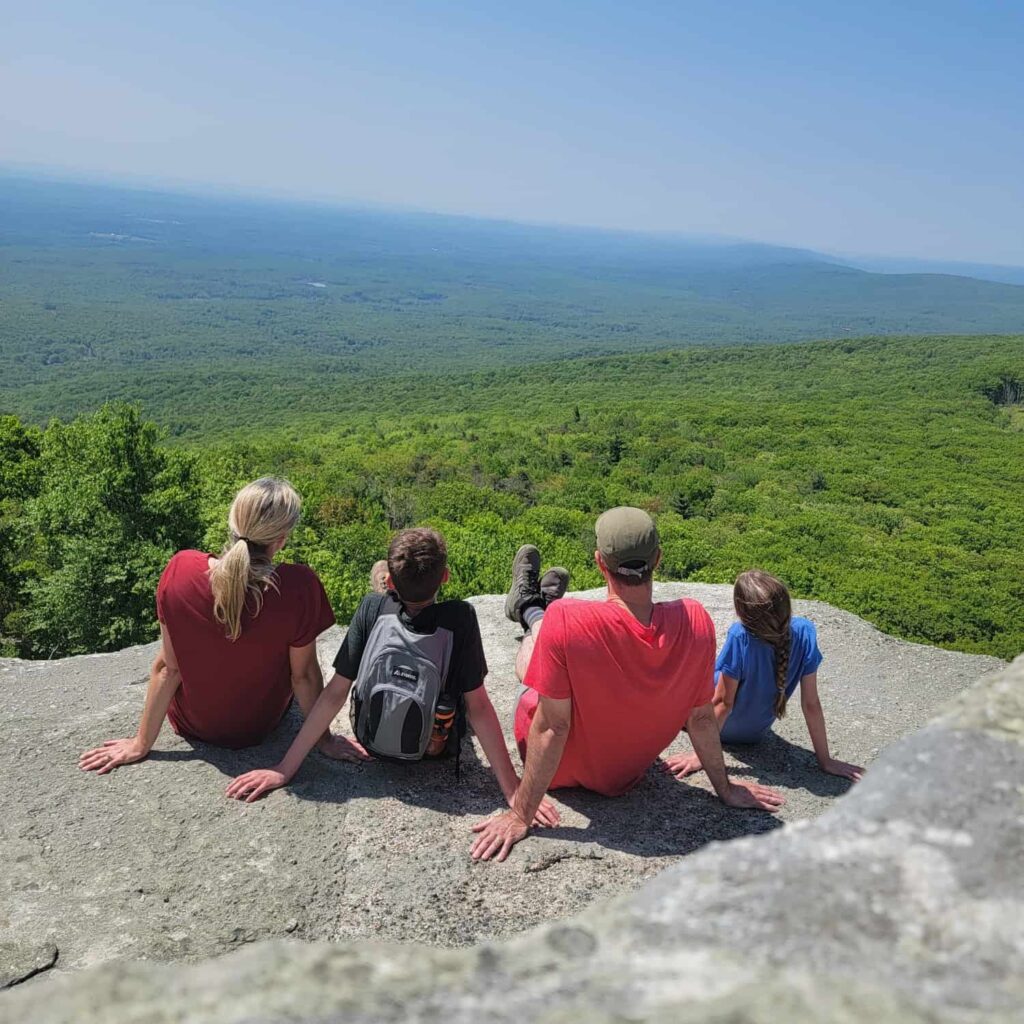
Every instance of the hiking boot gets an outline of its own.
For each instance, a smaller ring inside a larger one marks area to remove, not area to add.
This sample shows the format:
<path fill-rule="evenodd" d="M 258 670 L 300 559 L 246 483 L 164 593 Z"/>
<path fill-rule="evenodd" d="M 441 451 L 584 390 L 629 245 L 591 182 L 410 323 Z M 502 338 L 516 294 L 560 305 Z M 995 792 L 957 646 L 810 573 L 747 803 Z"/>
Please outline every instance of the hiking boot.
<path fill-rule="evenodd" d="M 505 604 L 505 616 L 517 624 L 521 624 L 520 612 L 527 603 L 535 603 L 542 606 L 543 602 L 539 581 L 540 571 L 540 557 L 538 549 L 534 546 L 529 544 L 519 547 L 512 565 L 512 580 Z"/>
<path fill-rule="evenodd" d="M 554 601 L 563 597 L 567 590 L 570 577 L 569 571 L 562 567 L 558 566 L 549 568 L 540 579 L 540 589 L 544 602 L 545 608 Z"/>

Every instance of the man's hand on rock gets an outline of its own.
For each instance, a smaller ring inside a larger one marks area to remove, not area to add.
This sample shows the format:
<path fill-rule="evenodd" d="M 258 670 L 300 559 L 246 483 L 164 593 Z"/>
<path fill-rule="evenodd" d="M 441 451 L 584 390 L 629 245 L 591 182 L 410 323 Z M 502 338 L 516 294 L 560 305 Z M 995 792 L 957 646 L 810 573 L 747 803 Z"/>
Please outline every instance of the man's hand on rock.
<path fill-rule="evenodd" d="M 662 760 L 663 768 L 679 780 L 703 770 L 702 764 L 698 756 L 693 752 L 689 753 L 673 755 Z"/>
<path fill-rule="evenodd" d="M 560 823 L 560 815 L 556 807 L 548 798 L 544 796 L 534 816 L 532 824 L 538 827 L 557 827 Z M 507 798 L 507 802 L 510 808 L 514 808 L 516 795 L 518 791 L 518 786 Z"/>
<path fill-rule="evenodd" d="M 94 771 L 102 775 L 110 772 L 120 766 L 140 761 L 147 756 L 148 751 L 144 749 L 137 738 L 130 738 L 106 740 L 101 746 L 84 752 L 80 757 L 79 766 L 81 770 Z"/>
<path fill-rule="evenodd" d="M 727 806 L 743 809 L 759 809 L 776 813 L 786 801 L 782 795 L 768 787 L 756 783 L 731 781 L 728 790 L 720 797 Z"/>
<path fill-rule="evenodd" d="M 864 773 L 864 769 L 862 767 L 844 762 L 830 757 L 823 761 L 819 762 L 821 769 L 828 774 L 846 778 L 854 782 L 860 781 Z"/>
<path fill-rule="evenodd" d="M 514 845 L 526 837 L 528 833 L 528 826 L 515 812 L 509 811 L 478 823 L 471 828 L 477 835 L 471 849 L 471 855 L 474 860 L 487 860 L 494 859 L 500 862 L 505 860 Z"/>
<path fill-rule="evenodd" d="M 226 795 L 230 798 L 253 802 L 266 793 L 286 785 L 291 779 L 283 773 L 276 769 L 259 769 L 248 772 L 235 778 L 226 788 Z"/>

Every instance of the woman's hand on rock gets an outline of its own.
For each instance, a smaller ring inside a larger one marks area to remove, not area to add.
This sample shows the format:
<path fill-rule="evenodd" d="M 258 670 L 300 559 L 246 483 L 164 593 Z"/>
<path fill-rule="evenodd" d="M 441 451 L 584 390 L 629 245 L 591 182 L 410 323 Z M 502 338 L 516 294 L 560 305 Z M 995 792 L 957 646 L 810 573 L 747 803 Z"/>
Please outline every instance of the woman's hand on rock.
<path fill-rule="evenodd" d="M 148 751 L 142 747 L 137 738 L 108 739 L 100 746 L 84 752 L 80 757 L 79 768 L 85 771 L 95 771 L 100 775 L 108 773 L 120 766 L 140 761 L 147 756 Z"/>
<path fill-rule="evenodd" d="M 291 780 L 284 773 L 276 769 L 259 769 L 248 772 L 235 778 L 226 788 L 226 794 L 229 798 L 252 802 L 273 790 L 284 786 Z"/>
<path fill-rule="evenodd" d="M 318 742 L 318 750 L 327 757 L 338 760 L 352 762 L 360 762 L 369 761 L 373 759 L 361 744 L 352 739 L 332 734 Z"/>

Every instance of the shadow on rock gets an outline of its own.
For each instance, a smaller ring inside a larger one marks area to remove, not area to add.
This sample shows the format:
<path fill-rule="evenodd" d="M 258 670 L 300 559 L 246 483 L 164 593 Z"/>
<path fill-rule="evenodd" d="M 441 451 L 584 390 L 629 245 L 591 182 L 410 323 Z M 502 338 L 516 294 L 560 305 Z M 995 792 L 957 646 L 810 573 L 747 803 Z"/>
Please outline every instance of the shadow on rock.
<path fill-rule="evenodd" d="M 749 776 L 766 785 L 784 788 L 798 788 L 807 790 L 817 796 L 834 798 L 845 794 L 853 784 L 849 779 L 827 774 L 821 770 L 812 751 L 794 744 L 772 731 L 765 738 L 754 744 L 724 744 L 724 749 L 741 768 L 733 772 L 739 777 Z"/>
<path fill-rule="evenodd" d="M 588 843 L 642 857 L 684 856 L 711 842 L 770 832 L 784 823 L 775 815 L 759 811 L 742 811 L 728 808 L 714 795 L 693 785 L 678 781 L 655 765 L 634 789 L 620 797 L 610 798 L 582 789 L 561 789 L 552 794 L 558 801 L 588 819 L 588 825 L 582 829 L 563 827 L 535 831 L 535 837 Z"/>
<path fill-rule="evenodd" d="M 763 812 L 730 810 L 705 789 L 676 780 L 655 765 L 629 793 L 613 799 L 581 789 L 556 790 L 552 797 L 587 820 L 586 826 L 534 830 L 537 839 L 580 845 L 581 857 L 595 845 L 642 857 L 683 856 L 711 842 L 767 832 L 783 824 L 776 816 Z M 355 799 L 383 800 L 387 798 L 427 810 L 481 819 L 505 807 L 491 770 L 480 760 L 469 738 L 464 741 L 458 779 L 452 760 L 414 762 L 409 764 L 380 761 L 359 764 L 335 761 L 311 754 L 287 790 L 298 800 L 341 805 Z M 273 766 L 281 760 L 302 724 L 301 714 L 292 709 L 262 745 L 233 751 L 199 742 L 190 742 L 191 750 L 153 751 L 150 756 L 155 761 L 202 761 L 216 768 L 227 780 L 252 769 Z M 787 748 L 799 756 L 807 753 L 777 737 L 737 755 L 741 761 L 745 753 L 765 759 L 759 782 L 791 786 L 794 780 L 778 767 L 790 756 L 778 751 Z M 826 783 L 843 781 L 829 778 L 814 770 Z M 262 800 L 280 799 L 274 792 Z"/>
<path fill-rule="evenodd" d="M 286 790 L 298 799 L 329 804 L 342 804 L 357 798 L 374 799 L 391 798 L 410 805 L 445 813 L 485 816 L 504 806 L 501 793 L 489 768 L 480 761 L 472 742 L 467 738 L 463 743 L 458 776 L 453 759 L 427 760 L 407 764 L 378 760 L 366 763 L 336 761 L 313 752 L 307 759 Z M 182 738 L 189 750 L 151 751 L 149 760 L 167 762 L 201 761 L 217 769 L 225 778 L 225 786 L 233 778 L 250 770 L 273 767 L 282 760 L 302 725 L 302 715 L 292 707 L 278 726 L 261 745 L 234 750 Z M 270 793 L 259 802 L 275 799 L 275 793 Z"/>

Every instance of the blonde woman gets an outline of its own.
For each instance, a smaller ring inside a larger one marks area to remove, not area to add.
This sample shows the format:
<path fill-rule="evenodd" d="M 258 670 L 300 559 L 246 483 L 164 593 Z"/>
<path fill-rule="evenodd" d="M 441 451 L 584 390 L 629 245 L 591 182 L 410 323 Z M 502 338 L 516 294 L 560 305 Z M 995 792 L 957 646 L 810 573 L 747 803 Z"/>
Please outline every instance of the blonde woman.
<path fill-rule="evenodd" d="M 259 744 L 280 721 L 294 697 L 308 716 L 324 686 L 316 651 L 316 637 L 335 621 L 321 582 L 307 566 L 272 563 L 299 519 L 302 500 L 287 481 L 264 477 L 244 487 L 234 498 L 229 516 L 230 541 L 219 557 L 190 549 L 173 555 L 162 576 L 155 596 L 163 646 L 153 666 L 140 723 L 135 737 L 110 740 L 82 755 L 79 767 L 102 774 L 147 757 L 166 717 L 177 734 L 223 747 L 238 748 Z M 352 761 L 367 756 L 358 745 L 326 732 L 317 746 L 327 755 Z"/>

